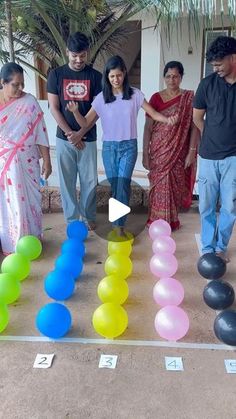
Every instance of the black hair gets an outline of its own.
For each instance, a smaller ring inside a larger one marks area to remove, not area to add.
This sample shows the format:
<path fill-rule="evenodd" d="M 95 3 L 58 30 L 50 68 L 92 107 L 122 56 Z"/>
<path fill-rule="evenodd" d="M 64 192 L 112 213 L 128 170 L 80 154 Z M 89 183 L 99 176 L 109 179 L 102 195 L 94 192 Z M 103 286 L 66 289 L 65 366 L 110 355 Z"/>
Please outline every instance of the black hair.
<path fill-rule="evenodd" d="M 11 62 L 4 64 L 1 69 L 0 76 L 1 80 L 2 78 L 2 83 L 9 83 L 12 79 L 15 73 L 16 74 L 23 74 L 24 71 L 22 67 L 14 62 Z"/>
<path fill-rule="evenodd" d="M 111 70 L 118 69 L 124 73 L 125 73 L 123 85 L 123 95 L 122 99 L 127 100 L 129 100 L 134 92 L 132 88 L 130 87 L 128 79 L 127 69 L 123 59 L 120 56 L 116 55 L 117 56 L 112 56 L 107 62 L 104 69 L 103 73 L 102 82 L 102 87 L 103 95 L 105 103 L 110 103 L 116 100 L 116 98 L 113 93 L 112 91 L 112 87 L 108 78 L 108 76 Z"/>
<path fill-rule="evenodd" d="M 236 54 L 236 39 L 232 37 L 226 36 L 219 36 L 212 42 L 208 49 L 206 53 L 206 58 L 207 62 L 211 62 L 218 59 L 222 59 L 227 56 L 232 54 Z"/>
<path fill-rule="evenodd" d="M 163 76 L 164 78 L 169 69 L 171 69 L 176 68 L 178 71 L 181 77 L 182 78 L 184 74 L 184 68 L 181 62 L 177 61 L 171 61 L 167 63 L 164 68 L 163 72 Z"/>
<path fill-rule="evenodd" d="M 67 47 L 70 52 L 80 53 L 81 52 L 89 49 L 89 40 L 87 37 L 87 36 L 80 32 L 76 32 L 73 34 L 69 35 L 67 42 Z"/>

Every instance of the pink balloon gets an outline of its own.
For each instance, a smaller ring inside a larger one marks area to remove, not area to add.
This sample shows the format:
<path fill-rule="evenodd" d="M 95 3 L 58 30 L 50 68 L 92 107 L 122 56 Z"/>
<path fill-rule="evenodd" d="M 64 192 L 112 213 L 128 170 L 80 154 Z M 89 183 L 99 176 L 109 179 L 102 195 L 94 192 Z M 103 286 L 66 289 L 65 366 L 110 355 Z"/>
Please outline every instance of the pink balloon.
<path fill-rule="evenodd" d="M 160 309 L 155 318 L 155 328 L 157 332 L 161 337 L 170 341 L 176 341 L 180 339 L 185 336 L 189 329 L 189 319 L 186 313 L 182 308 L 175 306 L 170 305 Z"/>
<path fill-rule="evenodd" d="M 161 235 L 154 239 L 152 246 L 153 253 L 164 252 L 174 254 L 176 249 L 176 244 L 174 240 L 169 236 Z"/>
<path fill-rule="evenodd" d="M 150 269 L 153 275 L 154 275 L 160 278 L 173 276 L 176 272 L 178 267 L 178 263 L 177 260 L 174 255 L 171 254 L 166 252 L 160 252 L 153 255 L 150 261 Z"/>
<path fill-rule="evenodd" d="M 183 301 L 184 297 L 184 289 L 182 285 L 179 281 L 174 278 L 161 278 L 155 285 L 153 289 L 153 295 L 154 301 L 158 304 L 163 307 L 168 305 L 172 305 L 177 306 Z"/>
<path fill-rule="evenodd" d="M 149 235 L 152 240 L 156 240 L 154 239 L 158 237 L 156 236 L 163 235 L 170 236 L 171 234 L 171 228 L 168 222 L 167 222 L 164 220 L 161 219 L 153 221 L 149 228 Z"/>

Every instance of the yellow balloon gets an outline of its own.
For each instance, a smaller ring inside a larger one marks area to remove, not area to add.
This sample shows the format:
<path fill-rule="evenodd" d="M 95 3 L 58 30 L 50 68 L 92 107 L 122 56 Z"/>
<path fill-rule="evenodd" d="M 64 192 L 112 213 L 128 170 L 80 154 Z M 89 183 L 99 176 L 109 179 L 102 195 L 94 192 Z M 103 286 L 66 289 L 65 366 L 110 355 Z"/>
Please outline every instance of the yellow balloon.
<path fill-rule="evenodd" d="M 92 320 L 93 326 L 96 332 L 104 337 L 112 339 L 120 335 L 124 332 L 128 325 L 128 317 L 127 313 L 123 307 L 117 304 L 113 303 L 106 303 L 99 306 L 94 312 Z"/>
<path fill-rule="evenodd" d="M 129 289 L 128 285 L 126 281 L 122 279 L 119 279 L 119 277 L 114 275 L 109 275 L 102 279 L 99 284 L 98 287 L 97 291 L 99 299 L 104 303 L 111 302 L 111 303 L 122 304 L 127 300 L 129 293 Z"/>
<path fill-rule="evenodd" d="M 116 254 L 121 254 L 129 257 L 132 251 L 132 246 L 130 242 L 131 241 L 117 242 L 109 241 L 108 244 L 108 254 L 111 255 L 115 253 Z"/>
<path fill-rule="evenodd" d="M 114 229 L 108 233 L 107 237 L 108 241 L 119 242 L 127 242 L 127 241 L 131 243 L 131 245 L 132 245 L 134 241 L 134 237 L 133 234 L 127 231 L 125 232 L 126 236 L 126 237 L 118 235 L 116 229 Z"/>
<path fill-rule="evenodd" d="M 122 279 L 125 279 L 131 275 L 132 271 L 132 263 L 129 257 L 121 255 L 122 254 L 113 254 L 106 259 L 104 270 L 105 268 L 105 273 L 108 275 L 114 274 Z"/>

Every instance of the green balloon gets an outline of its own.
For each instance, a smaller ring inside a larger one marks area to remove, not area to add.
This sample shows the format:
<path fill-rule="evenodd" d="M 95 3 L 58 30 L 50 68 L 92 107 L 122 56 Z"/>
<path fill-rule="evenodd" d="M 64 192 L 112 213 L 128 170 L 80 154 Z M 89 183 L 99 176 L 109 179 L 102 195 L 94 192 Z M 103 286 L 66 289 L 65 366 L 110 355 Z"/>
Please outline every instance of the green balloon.
<path fill-rule="evenodd" d="M 12 274 L 15 278 L 19 280 L 23 280 L 29 275 L 30 271 L 30 262 L 25 256 L 21 254 L 13 253 L 5 258 L 2 263 L 1 268 L 2 273 L 7 273 Z"/>
<path fill-rule="evenodd" d="M 12 274 L 6 273 L 1 273 L 0 276 L 0 301 L 6 304 L 10 304 L 17 300 L 19 298 L 21 289 L 20 283 Z"/>
<path fill-rule="evenodd" d="M 9 321 L 9 313 L 7 305 L 4 303 L 0 302 L 0 333 L 5 329 Z"/>
<path fill-rule="evenodd" d="M 16 248 L 16 252 L 25 256 L 30 260 L 32 260 L 37 259 L 40 255 L 42 251 L 42 245 L 40 240 L 36 237 L 32 235 L 28 235 L 21 238 L 20 238 L 17 244 Z"/>

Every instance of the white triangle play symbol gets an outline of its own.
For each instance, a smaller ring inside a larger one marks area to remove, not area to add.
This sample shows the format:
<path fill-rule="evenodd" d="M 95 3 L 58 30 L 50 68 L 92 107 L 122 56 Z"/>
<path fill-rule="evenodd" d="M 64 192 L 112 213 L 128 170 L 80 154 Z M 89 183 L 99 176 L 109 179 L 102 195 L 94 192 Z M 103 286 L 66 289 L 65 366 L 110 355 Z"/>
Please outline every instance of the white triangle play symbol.
<path fill-rule="evenodd" d="M 128 206 L 113 198 L 110 198 L 109 201 L 109 208 L 108 217 L 110 222 L 113 222 L 117 220 L 127 214 L 130 213 L 131 209 Z"/>

